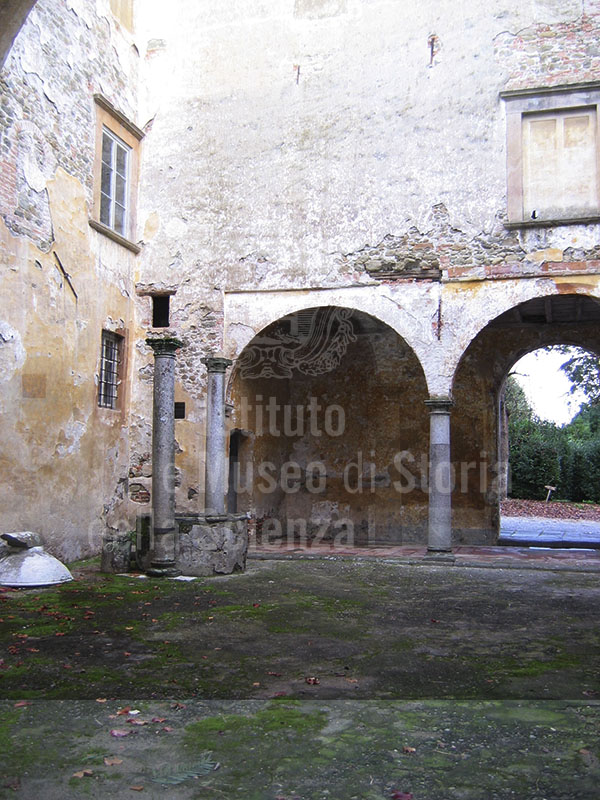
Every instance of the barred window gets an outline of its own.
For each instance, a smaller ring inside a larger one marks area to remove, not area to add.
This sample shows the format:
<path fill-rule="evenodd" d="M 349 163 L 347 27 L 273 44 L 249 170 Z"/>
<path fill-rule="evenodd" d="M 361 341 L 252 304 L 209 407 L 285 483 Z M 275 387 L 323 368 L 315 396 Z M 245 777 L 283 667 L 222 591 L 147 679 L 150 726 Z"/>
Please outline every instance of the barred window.
<path fill-rule="evenodd" d="M 118 388 L 120 380 L 121 347 L 122 337 L 109 331 L 102 331 L 102 343 L 98 389 L 98 406 L 113 409 L 117 409 Z"/>

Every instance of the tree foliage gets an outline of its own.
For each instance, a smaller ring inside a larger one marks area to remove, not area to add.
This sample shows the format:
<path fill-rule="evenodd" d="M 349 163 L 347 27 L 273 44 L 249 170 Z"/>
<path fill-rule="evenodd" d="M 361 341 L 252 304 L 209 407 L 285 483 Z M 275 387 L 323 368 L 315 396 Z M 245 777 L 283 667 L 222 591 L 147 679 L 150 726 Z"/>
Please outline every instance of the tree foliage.
<path fill-rule="evenodd" d="M 571 382 L 570 394 L 573 394 L 578 391 L 584 392 L 590 404 L 600 404 L 600 358 L 596 355 L 581 348 L 569 346 L 560 346 L 555 349 L 570 356 L 560 367 Z"/>
<path fill-rule="evenodd" d="M 540 420 L 534 413 L 522 389 L 512 375 L 506 381 L 505 400 L 508 417 L 510 452 L 510 496 L 525 499 L 545 499 L 548 485 L 556 487 L 553 498 L 578 502 L 585 501 L 600 502 L 600 397 L 584 405 L 569 424 L 559 427 L 551 422 Z"/>

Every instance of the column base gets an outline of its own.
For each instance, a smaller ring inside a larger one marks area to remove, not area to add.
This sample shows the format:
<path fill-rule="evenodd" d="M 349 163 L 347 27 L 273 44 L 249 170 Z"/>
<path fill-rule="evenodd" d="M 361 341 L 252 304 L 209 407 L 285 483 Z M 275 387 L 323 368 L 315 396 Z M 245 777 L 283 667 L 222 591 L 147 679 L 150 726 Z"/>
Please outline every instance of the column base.
<path fill-rule="evenodd" d="M 451 550 L 442 550 L 428 549 L 426 553 L 425 557 L 428 561 L 432 561 L 442 563 L 456 563 L 456 557 Z"/>
<path fill-rule="evenodd" d="M 157 563 L 152 565 L 146 570 L 146 574 L 153 577 L 177 577 L 182 574 L 181 570 L 176 567 L 174 563 Z"/>

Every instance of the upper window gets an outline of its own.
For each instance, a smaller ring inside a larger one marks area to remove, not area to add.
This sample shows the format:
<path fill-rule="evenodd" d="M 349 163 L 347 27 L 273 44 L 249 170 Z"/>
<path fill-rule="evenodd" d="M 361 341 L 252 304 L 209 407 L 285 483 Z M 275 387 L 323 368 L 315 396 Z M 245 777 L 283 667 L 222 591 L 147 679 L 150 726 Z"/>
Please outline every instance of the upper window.
<path fill-rule="evenodd" d="M 597 106 L 600 102 L 600 84 L 589 84 L 584 87 L 561 87 L 537 90 L 524 90 L 502 93 L 507 112 L 508 208 L 509 225 L 532 225 L 589 221 L 600 216 L 599 142 Z"/>
<path fill-rule="evenodd" d="M 127 232 L 127 218 L 130 210 L 129 183 L 130 148 L 119 138 L 106 128 L 103 127 L 102 141 L 101 186 L 100 209 L 100 221 L 121 235 L 126 236 Z"/>
<path fill-rule="evenodd" d="M 94 210 L 90 225 L 96 230 L 108 236 L 134 252 L 139 252 L 139 247 L 134 243 L 135 233 L 135 208 L 139 154 L 139 145 L 144 133 L 100 95 L 95 95 L 97 119 Z"/>

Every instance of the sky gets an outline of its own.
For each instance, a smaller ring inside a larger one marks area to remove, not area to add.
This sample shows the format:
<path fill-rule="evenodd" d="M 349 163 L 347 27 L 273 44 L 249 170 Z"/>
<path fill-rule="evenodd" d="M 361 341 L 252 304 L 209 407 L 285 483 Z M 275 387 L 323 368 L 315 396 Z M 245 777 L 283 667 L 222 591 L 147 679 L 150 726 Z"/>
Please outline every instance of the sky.
<path fill-rule="evenodd" d="M 535 412 L 540 418 L 552 421 L 559 425 L 567 424 L 578 411 L 581 403 L 585 402 L 585 396 L 579 392 L 573 396 L 568 393 L 571 385 L 569 380 L 560 369 L 560 365 L 570 358 L 568 354 L 552 351 L 536 350 L 526 355 L 515 364 L 510 372 L 514 375 L 525 392 L 529 401 Z"/>

